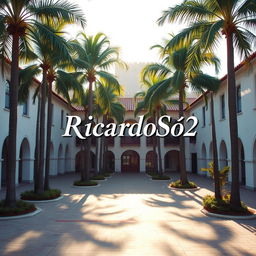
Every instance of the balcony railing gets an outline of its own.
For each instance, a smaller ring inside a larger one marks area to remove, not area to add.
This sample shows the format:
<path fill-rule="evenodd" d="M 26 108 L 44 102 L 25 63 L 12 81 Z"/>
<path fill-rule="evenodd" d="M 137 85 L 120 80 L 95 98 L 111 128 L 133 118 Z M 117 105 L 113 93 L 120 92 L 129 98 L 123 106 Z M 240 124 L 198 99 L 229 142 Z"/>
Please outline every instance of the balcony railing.
<path fill-rule="evenodd" d="M 121 137 L 120 144 L 122 146 L 140 146 L 140 137 L 136 137 L 124 136 L 125 137 Z"/>
<path fill-rule="evenodd" d="M 164 145 L 167 146 L 177 146 L 179 143 L 179 137 L 175 137 L 171 136 L 169 137 L 165 137 L 164 140 Z"/>
<path fill-rule="evenodd" d="M 81 139 L 78 137 L 76 137 L 76 146 L 78 147 L 82 145 L 84 143 L 86 143 L 86 140 Z M 96 137 L 92 137 L 91 140 L 91 145 L 94 146 L 96 145 Z"/>
<path fill-rule="evenodd" d="M 154 139 L 153 138 L 155 137 L 146 137 L 146 146 L 153 146 L 153 141 Z"/>

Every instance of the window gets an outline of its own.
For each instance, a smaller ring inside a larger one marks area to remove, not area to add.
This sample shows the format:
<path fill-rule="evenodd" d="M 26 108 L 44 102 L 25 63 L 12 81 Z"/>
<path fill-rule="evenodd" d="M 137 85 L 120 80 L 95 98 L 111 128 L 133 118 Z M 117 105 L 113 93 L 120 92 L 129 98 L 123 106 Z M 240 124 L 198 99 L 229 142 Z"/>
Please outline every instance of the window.
<path fill-rule="evenodd" d="M 205 125 L 206 121 L 205 114 L 206 110 L 205 105 L 202 109 L 202 114 L 203 128 Z"/>
<path fill-rule="evenodd" d="M 22 111 L 23 115 L 28 116 L 28 98 L 22 105 Z"/>
<path fill-rule="evenodd" d="M 61 110 L 61 129 L 63 129 L 64 125 L 64 112 L 65 111 Z"/>
<path fill-rule="evenodd" d="M 10 91 L 9 84 L 10 83 L 6 82 L 5 87 L 5 108 L 8 109 L 10 108 Z"/>
<path fill-rule="evenodd" d="M 236 88 L 236 98 L 237 112 L 238 113 L 242 112 L 241 96 L 241 87 L 239 84 Z"/>
<path fill-rule="evenodd" d="M 221 113 L 221 119 L 225 119 L 225 95 L 224 94 L 220 97 L 220 101 Z"/>

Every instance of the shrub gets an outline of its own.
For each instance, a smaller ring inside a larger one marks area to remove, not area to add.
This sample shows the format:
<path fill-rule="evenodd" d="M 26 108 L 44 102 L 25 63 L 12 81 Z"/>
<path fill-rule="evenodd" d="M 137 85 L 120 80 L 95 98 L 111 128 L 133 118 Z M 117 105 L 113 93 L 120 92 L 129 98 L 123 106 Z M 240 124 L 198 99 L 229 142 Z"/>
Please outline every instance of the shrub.
<path fill-rule="evenodd" d="M 96 175 L 91 178 L 93 180 L 105 180 L 105 176 L 103 175 Z"/>
<path fill-rule="evenodd" d="M 186 189 L 190 189 L 197 188 L 197 185 L 193 182 L 189 181 L 188 183 L 184 184 L 182 184 L 180 180 L 178 180 L 176 181 L 171 183 L 170 186 L 174 188 Z"/>
<path fill-rule="evenodd" d="M 152 175 L 152 180 L 170 180 L 170 177 L 162 174 L 152 174 L 151 177 Z"/>
<path fill-rule="evenodd" d="M 104 172 L 103 175 L 105 177 L 110 177 L 111 175 L 112 174 L 108 172 Z"/>
<path fill-rule="evenodd" d="M 99 184 L 95 181 L 90 180 L 88 181 L 76 181 L 72 184 L 75 186 L 95 186 Z"/>
<path fill-rule="evenodd" d="M 42 200 L 49 200 L 57 198 L 61 196 L 61 190 L 57 189 L 50 189 L 46 191 L 45 191 L 41 194 L 36 194 L 33 190 L 29 191 L 24 191 L 26 192 L 21 193 L 21 199 L 24 200 L 29 200 L 33 201 Z"/>
<path fill-rule="evenodd" d="M 244 203 L 242 203 L 242 205 L 239 209 L 235 208 L 237 209 L 232 208 L 231 204 L 230 203 L 230 195 L 227 195 L 220 200 L 218 202 L 216 199 L 213 195 L 206 195 L 203 199 L 203 207 L 207 210 L 211 212 L 223 214 L 233 214 L 235 215 L 239 213 L 242 214 L 248 214 L 248 215 L 252 214 Z"/>
<path fill-rule="evenodd" d="M 230 167 L 228 166 L 223 167 L 220 171 L 219 169 L 219 180 L 221 192 L 223 190 L 223 186 L 227 183 L 228 176 L 229 170 L 230 172 Z M 211 178 L 215 179 L 214 178 L 214 175 L 213 162 L 209 162 L 209 167 L 207 168 L 201 168 L 201 171 L 206 171 L 210 174 Z"/>
<path fill-rule="evenodd" d="M 2 217 L 13 216 L 20 215 L 32 212 L 36 210 L 36 208 L 34 204 L 22 201 L 23 200 L 18 200 L 16 203 L 16 207 L 13 208 L 7 207 L 4 206 L 4 201 L 0 201 L 0 216 Z"/>

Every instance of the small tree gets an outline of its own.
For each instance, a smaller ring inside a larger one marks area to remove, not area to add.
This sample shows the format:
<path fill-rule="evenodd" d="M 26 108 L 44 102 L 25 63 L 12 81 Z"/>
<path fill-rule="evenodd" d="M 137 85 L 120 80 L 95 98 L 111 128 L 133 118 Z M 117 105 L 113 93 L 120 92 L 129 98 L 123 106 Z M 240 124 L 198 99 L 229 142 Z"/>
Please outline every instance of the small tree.
<path fill-rule="evenodd" d="M 223 167 L 220 171 L 219 169 L 219 180 L 221 196 L 222 196 L 223 192 L 223 188 L 224 186 L 227 182 L 228 174 L 230 170 L 230 167 L 228 166 Z M 207 171 L 214 180 L 215 180 L 214 173 L 214 165 L 212 161 L 208 163 L 209 167 L 207 168 L 201 168 L 201 171 Z"/>

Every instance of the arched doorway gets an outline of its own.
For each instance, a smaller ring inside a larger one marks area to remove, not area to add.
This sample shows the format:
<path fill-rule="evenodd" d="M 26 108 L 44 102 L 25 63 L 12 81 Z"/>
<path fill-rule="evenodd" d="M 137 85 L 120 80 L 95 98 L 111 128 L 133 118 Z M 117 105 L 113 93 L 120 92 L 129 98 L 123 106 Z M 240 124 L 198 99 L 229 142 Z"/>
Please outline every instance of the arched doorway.
<path fill-rule="evenodd" d="M 111 171 L 114 172 L 115 170 L 115 157 L 113 152 L 111 151 L 107 151 L 106 154 L 106 161 L 107 159 L 106 164 L 107 171 Z"/>
<path fill-rule="evenodd" d="M 149 172 L 155 172 L 157 169 L 157 154 L 153 151 L 148 151 L 146 155 L 146 171 Z"/>
<path fill-rule="evenodd" d="M 245 160 L 244 149 L 242 141 L 239 139 L 238 143 L 239 159 L 239 165 L 240 177 L 240 181 L 241 185 L 246 185 L 246 175 L 245 164 Z"/>
<path fill-rule="evenodd" d="M 84 156 L 85 152 L 84 151 L 80 151 L 76 154 L 75 161 L 75 171 L 77 172 L 81 172 L 81 171 L 83 167 L 84 163 L 83 164 Z"/>
<path fill-rule="evenodd" d="M 61 143 L 58 150 L 58 159 L 57 170 L 58 174 L 64 173 L 63 172 L 63 148 Z"/>
<path fill-rule="evenodd" d="M 209 162 L 213 161 L 213 145 L 211 141 L 209 148 L 209 154 L 208 158 Z"/>
<path fill-rule="evenodd" d="M 25 137 L 22 142 L 20 147 L 19 158 L 19 167 L 18 178 L 18 182 L 21 183 L 25 181 L 29 181 L 30 179 L 30 148 L 28 140 Z"/>
<path fill-rule="evenodd" d="M 166 153 L 164 158 L 165 168 L 166 171 L 176 171 L 176 172 L 180 170 L 179 161 L 180 156 L 179 151 L 175 150 L 171 150 Z"/>
<path fill-rule="evenodd" d="M 227 153 L 227 148 L 225 143 L 226 142 L 222 140 L 220 146 L 219 157 L 220 165 L 220 169 L 221 169 L 226 166 L 228 166 Z"/>
<path fill-rule="evenodd" d="M 206 147 L 204 143 L 202 145 L 201 155 L 201 159 L 202 165 L 201 163 L 201 168 L 207 168 L 208 166 L 207 160 Z"/>
<path fill-rule="evenodd" d="M 8 168 L 8 136 L 4 141 L 2 149 L 2 154 L 1 158 L 2 156 L 1 172 L 1 187 L 5 186 L 6 184 L 6 171 Z"/>
<path fill-rule="evenodd" d="M 136 151 L 130 150 L 128 150 L 123 153 L 121 157 L 121 172 L 140 172 L 140 159 L 139 155 Z"/>
<path fill-rule="evenodd" d="M 69 172 L 71 167 L 70 166 L 70 160 L 71 162 L 70 155 L 69 147 L 70 146 L 66 145 L 65 154 L 65 172 Z"/>
<path fill-rule="evenodd" d="M 85 151 L 80 151 L 76 154 L 75 163 L 75 171 L 77 172 L 81 172 L 82 169 L 86 167 L 84 166 L 89 163 L 85 160 Z M 90 165 L 91 170 L 94 170 L 95 168 L 96 158 L 95 154 L 92 151 L 90 152 L 91 156 L 90 155 L 91 163 L 91 167 Z"/>
<path fill-rule="evenodd" d="M 54 169 L 54 162 L 55 161 L 54 156 L 54 149 L 53 144 L 51 141 L 50 150 L 50 168 L 49 173 L 50 171 L 50 175 L 52 175 L 56 174 L 55 172 L 56 166 L 56 164 Z"/>

